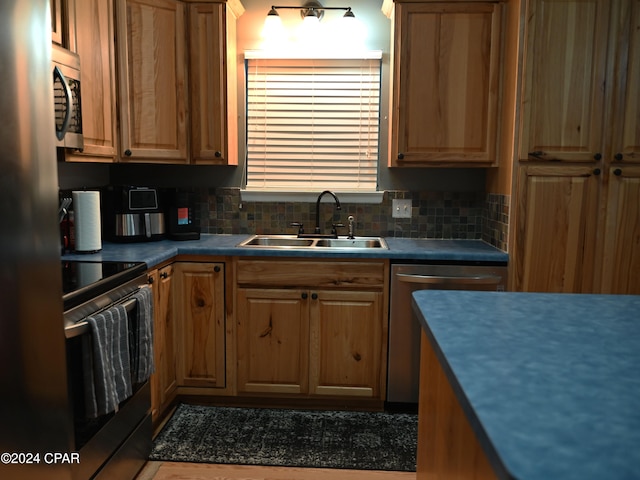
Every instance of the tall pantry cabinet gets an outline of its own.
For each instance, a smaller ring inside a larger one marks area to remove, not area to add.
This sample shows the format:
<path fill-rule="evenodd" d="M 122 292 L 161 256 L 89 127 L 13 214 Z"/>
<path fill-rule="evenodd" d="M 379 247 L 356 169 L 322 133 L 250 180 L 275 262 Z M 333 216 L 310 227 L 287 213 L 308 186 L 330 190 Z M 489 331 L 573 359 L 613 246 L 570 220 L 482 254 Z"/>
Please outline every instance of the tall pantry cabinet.
<path fill-rule="evenodd" d="M 515 195 L 515 220 L 512 235 L 511 287 L 517 290 L 534 291 L 640 293 L 640 282 L 630 273 L 640 271 L 640 116 L 640 0 L 607 1 L 603 0 L 530 0 L 527 4 L 525 31 L 522 96 Z"/>

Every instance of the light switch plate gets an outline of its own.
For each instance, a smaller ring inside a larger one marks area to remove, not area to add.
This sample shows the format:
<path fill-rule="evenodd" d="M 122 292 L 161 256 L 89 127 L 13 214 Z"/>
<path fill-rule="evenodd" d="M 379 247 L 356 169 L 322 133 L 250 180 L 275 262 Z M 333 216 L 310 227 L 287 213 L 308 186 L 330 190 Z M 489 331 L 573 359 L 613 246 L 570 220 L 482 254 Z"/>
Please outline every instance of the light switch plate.
<path fill-rule="evenodd" d="M 409 199 L 392 199 L 392 218 L 411 218 L 412 201 Z"/>

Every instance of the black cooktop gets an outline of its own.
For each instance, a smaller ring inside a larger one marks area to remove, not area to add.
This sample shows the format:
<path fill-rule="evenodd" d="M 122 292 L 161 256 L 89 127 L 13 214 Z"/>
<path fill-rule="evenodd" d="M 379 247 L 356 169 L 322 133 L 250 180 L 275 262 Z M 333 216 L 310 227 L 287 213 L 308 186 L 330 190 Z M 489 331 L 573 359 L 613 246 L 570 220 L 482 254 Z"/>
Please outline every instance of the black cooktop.
<path fill-rule="evenodd" d="M 125 262 L 105 261 L 99 262 L 62 260 L 63 305 L 65 311 L 92 299 L 116 287 L 129 281 L 142 274 L 148 269 L 144 262 Z"/>

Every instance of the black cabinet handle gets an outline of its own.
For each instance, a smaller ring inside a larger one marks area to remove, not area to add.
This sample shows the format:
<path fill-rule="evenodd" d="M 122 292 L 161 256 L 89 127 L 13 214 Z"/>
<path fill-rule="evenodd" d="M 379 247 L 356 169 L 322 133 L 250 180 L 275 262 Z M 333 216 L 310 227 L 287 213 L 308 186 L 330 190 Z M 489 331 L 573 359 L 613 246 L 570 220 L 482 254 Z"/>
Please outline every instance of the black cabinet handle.
<path fill-rule="evenodd" d="M 614 173 L 615 176 L 621 176 L 622 174 L 622 170 L 618 168 L 619 169 L 615 169 L 613 173 Z"/>
<path fill-rule="evenodd" d="M 594 155 L 594 159 L 597 161 L 601 160 L 602 159 L 602 155 L 601 153 L 597 153 Z"/>
<path fill-rule="evenodd" d="M 308 295 L 305 291 L 304 293 L 302 293 L 301 297 L 304 301 L 305 300 L 308 298 Z"/>
<path fill-rule="evenodd" d="M 616 161 L 622 161 L 623 159 L 623 154 L 621 153 L 616 153 L 614 157 Z"/>
<path fill-rule="evenodd" d="M 148 278 L 148 284 L 153 284 L 154 282 L 154 278 L 150 276 Z"/>
<path fill-rule="evenodd" d="M 130 157 L 132 155 L 132 151 L 128 149 L 126 151 L 125 149 L 124 155 Z"/>
<path fill-rule="evenodd" d="M 534 152 L 529 152 L 528 155 L 529 156 L 536 158 L 539 158 L 545 155 L 545 152 L 543 151 L 532 151 Z"/>
<path fill-rule="evenodd" d="M 167 272 L 163 272 L 160 274 L 160 278 L 164 279 L 168 278 L 168 274 Z"/>
<path fill-rule="evenodd" d="M 318 295 L 317 293 L 313 293 L 311 297 L 313 300 L 317 300 L 318 299 Z"/>
<path fill-rule="evenodd" d="M 221 271 L 221 267 L 217 265 L 215 266 L 214 267 L 214 272 L 218 273 L 219 272 Z"/>

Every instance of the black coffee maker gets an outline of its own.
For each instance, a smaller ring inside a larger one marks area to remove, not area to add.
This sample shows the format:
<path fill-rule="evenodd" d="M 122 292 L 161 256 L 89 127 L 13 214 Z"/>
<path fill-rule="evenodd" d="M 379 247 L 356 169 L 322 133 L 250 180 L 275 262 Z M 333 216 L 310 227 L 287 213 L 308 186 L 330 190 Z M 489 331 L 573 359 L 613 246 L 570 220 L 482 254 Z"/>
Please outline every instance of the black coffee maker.
<path fill-rule="evenodd" d="M 168 207 L 167 211 L 168 237 L 173 240 L 198 240 L 200 237 L 200 223 L 196 213 L 196 195 L 192 191 L 181 189 L 168 189 L 166 192 L 167 203 Z"/>

